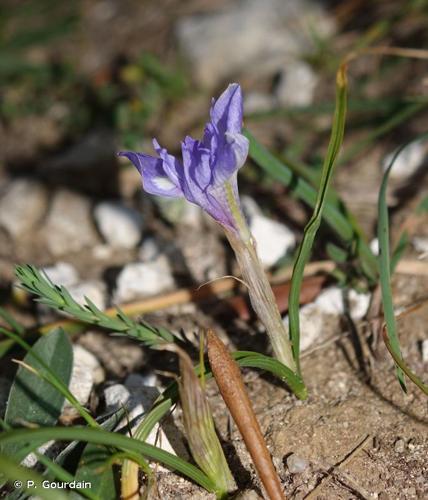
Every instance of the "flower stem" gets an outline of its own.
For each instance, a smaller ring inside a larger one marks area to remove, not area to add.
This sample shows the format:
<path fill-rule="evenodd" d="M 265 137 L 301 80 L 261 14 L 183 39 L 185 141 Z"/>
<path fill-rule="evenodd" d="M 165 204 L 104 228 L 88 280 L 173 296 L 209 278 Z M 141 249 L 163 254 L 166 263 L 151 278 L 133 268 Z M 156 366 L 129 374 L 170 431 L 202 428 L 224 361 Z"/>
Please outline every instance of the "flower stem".
<path fill-rule="evenodd" d="M 260 320 L 265 327 L 272 344 L 272 347 L 277 358 L 295 373 L 296 371 L 296 364 L 293 356 L 290 342 L 276 303 L 272 290 L 262 265 L 258 257 L 254 241 L 252 237 L 245 241 L 240 238 L 233 232 L 225 229 L 226 235 L 234 251 L 244 279 L 248 287 L 249 295 L 252 306 Z"/>

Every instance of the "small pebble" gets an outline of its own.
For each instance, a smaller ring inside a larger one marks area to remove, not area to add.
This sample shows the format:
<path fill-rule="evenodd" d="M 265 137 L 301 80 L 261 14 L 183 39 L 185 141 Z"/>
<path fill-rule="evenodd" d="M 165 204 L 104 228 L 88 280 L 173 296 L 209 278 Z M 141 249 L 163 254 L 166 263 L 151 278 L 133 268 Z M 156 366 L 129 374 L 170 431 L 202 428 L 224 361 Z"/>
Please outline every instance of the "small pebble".
<path fill-rule="evenodd" d="M 412 244 L 421 259 L 426 258 L 428 255 L 428 238 L 426 237 L 414 237 L 412 241 Z"/>
<path fill-rule="evenodd" d="M 106 410 L 112 411 L 120 407 L 125 406 L 128 412 L 126 416 L 117 427 L 128 429 L 131 422 L 131 430 L 135 431 L 140 422 L 142 417 L 151 409 L 155 400 L 159 397 L 160 393 L 159 388 L 145 385 L 147 378 L 137 374 L 131 374 L 126 379 L 124 385 L 118 384 L 109 387 L 104 390 L 104 397 L 106 404 Z M 164 419 L 162 426 L 156 424 L 145 441 L 149 444 L 159 446 L 164 450 L 175 455 L 175 439 L 174 442 L 174 449 L 170 441 L 178 429 L 168 430 L 168 419 Z M 162 466 L 160 470 L 165 470 Z M 178 437 L 176 439 L 178 444 Z"/>
<path fill-rule="evenodd" d="M 254 113 L 266 112 L 271 110 L 274 108 L 275 104 L 274 100 L 271 95 L 259 92 L 248 92 L 244 97 L 244 111 L 245 115 L 248 115 Z"/>
<path fill-rule="evenodd" d="M 370 249 L 374 255 L 379 255 L 379 242 L 378 238 L 373 238 L 375 239 L 371 240 L 370 245 L 369 243 Z"/>
<path fill-rule="evenodd" d="M 349 306 L 351 317 L 355 320 L 361 319 L 367 312 L 370 301 L 370 294 L 359 293 L 352 289 L 348 292 L 348 297 L 344 296 L 344 290 L 336 286 L 332 286 L 323 290 L 316 299 L 315 302 L 323 313 L 334 315 L 341 315 L 345 313 L 346 309 L 346 298 L 349 302 Z"/>
<path fill-rule="evenodd" d="M 138 258 L 143 262 L 147 262 L 155 260 L 158 256 L 162 253 L 154 237 L 149 237 L 144 240 L 139 249 L 138 254 Z"/>
<path fill-rule="evenodd" d="M 130 393 L 128 389 L 124 385 L 120 384 L 115 384 L 108 387 L 104 389 L 104 396 L 106 408 L 107 412 L 112 412 L 117 410 L 126 404 L 130 397 Z"/>
<path fill-rule="evenodd" d="M 92 249 L 92 254 L 95 259 L 100 260 L 107 260 L 111 257 L 113 252 L 113 248 L 107 244 L 97 244 L 99 245 L 95 245 Z"/>
<path fill-rule="evenodd" d="M 275 91 L 276 97 L 280 106 L 308 106 L 313 102 L 315 91 L 318 81 L 317 76 L 309 65 L 302 61 L 295 61 L 286 66 L 286 70 L 281 71 L 279 81 Z"/>
<path fill-rule="evenodd" d="M 424 339 L 426 340 L 423 340 L 421 345 L 422 359 L 424 363 L 428 363 L 428 339 Z"/>
<path fill-rule="evenodd" d="M 71 378 L 69 386 L 70 391 L 76 398 L 80 404 L 85 405 L 88 401 L 93 387 L 95 383 L 101 383 L 104 379 L 104 372 L 100 364 L 94 355 L 79 345 L 73 345 L 73 366 Z M 63 409 L 63 414 L 69 418 L 79 415 L 70 402 L 65 401 Z"/>
<path fill-rule="evenodd" d="M 397 453 L 403 453 L 405 450 L 406 445 L 404 440 L 402 439 L 397 439 L 394 444 L 394 448 Z"/>
<path fill-rule="evenodd" d="M 417 171 L 424 161 L 426 154 L 426 149 L 424 141 L 415 141 L 400 152 L 395 161 L 390 173 L 391 178 L 399 180 L 405 179 L 413 175 Z M 383 171 L 387 169 L 395 154 L 395 150 L 393 152 L 386 156 L 383 161 Z"/>
<path fill-rule="evenodd" d="M 140 298 L 158 294 L 174 288 L 174 281 L 169 263 L 166 257 L 160 255 L 155 261 L 144 263 L 132 263 L 125 266 L 118 276 L 114 298 L 115 302 L 119 304 L 131 301 Z"/>
<path fill-rule="evenodd" d="M 288 456 L 286 461 L 288 470 L 293 474 L 302 473 L 308 468 L 308 464 L 307 460 L 293 453 L 294 454 L 292 454 Z"/>
<path fill-rule="evenodd" d="M 47 201 L 47 193 L 44 187 L 38 182 L 28 179 L 19 179 L 11 182 L 7 186 L 5 193 L 0 200 L 0 226 L 4 227 L 12 237 L 17 238 L 34 228 L 39 223 L 46 212 L 48 204 Z"/>
<path fill-rule="evenodd" d="M 89 298 L 99 309 L 103 310 L 106 306 L 106 288 L 104 283 L 96 280 L 86 281 L 68 287 L 68 290 L 73 298 L 80 304 L 82 305 L 86 304 L 85 297 Z"/>
<path fill-rule="evenodd" d="M 85 248 L 95 246 L 98 240 L 96 232 L 91 220 L 90 202 L 86 197 L 70 191 L 64 190 L 58 190 L 54 196 L 48 216 L 42 232 L 45 239 L 47 247 L 54 257 L 80 251 Z"/>
<path fill-rule="evenodd" d="M 114 202 L 102 202 L 95 207 L 94 214 L 97 225 L 103 237 L 107 243 L 113 247 L 131 249 L 135 247 L 141 238 L 141 233 L 143 225 L 143 221 L 139 212 L 120 203 Z"/>
<path fill-rule="evenodd" d="M 55 265 L 47 267 L 42 268 L 42 270 L 53 283 L 57 285 L 61 285 L 67 287 L 74 285 L 78 282 L 79 278 L 77 270 L 69 263 L 60 261 L 55 264 Z"/>
<path fill-rule="evenodd" d="M 305 305 L 300 308 L 300 349 L 303 351 L 312 346 L 312 344 L 319 342 L 322 338 L 326 315 L 322 312 L 316 303 L 311 303 Z M 287 314 L 283 320 L 284 325 L 287 331 L 289 327 L 289 319 Z"/>
<path fill-rule="evenodd" d="M 254 200 L 248 197 L 243 197 L 243 208 L 251 232 L 256 242 L 258 256 L 265 267 L 271 267 L 281 258 L 293 250 L 296 244 L 296 239 L 293 232 L 287 226 L 269 218 L 264 216 L 257 204 Z"/>

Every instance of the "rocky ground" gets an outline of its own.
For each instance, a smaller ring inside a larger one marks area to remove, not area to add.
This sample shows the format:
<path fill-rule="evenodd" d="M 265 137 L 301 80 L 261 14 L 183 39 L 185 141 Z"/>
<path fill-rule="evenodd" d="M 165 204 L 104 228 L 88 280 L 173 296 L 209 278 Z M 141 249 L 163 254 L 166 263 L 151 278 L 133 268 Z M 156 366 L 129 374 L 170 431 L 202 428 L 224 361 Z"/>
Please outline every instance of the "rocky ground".
<path fill-rule="evenodd" d="M 187 204 L 159 200 L 143 194 L 138 173 L 116 159 L 113 152 L 122 147 L 115 132 L 98 124 L 71 142 L 60 126 L 63 117 L 74 110 L 65 102 L 44 116 L 32 115 L 0 128 L 2 138 L 0 204 L 0 288 L 2 304 L 28 326 L 59 319 L 45 307 L 32 305 L 15 286 L 14 264 L 27 262 L 41 266 L 55 283 L 65 285 L 78 302 L 86 295 L 100 308 L 142 300 L 186 287 L 194 289 L 202 283 L 237 272 L 235 261 L 219 229 L 199 209 Z M 298 402 L 282 384 L 265 374 L 245 369 L 245 382 L 288 498 L 326 498 L 402 499 L 424 498 L 428 489 L 427 399 L 411 383 L 404 395 L 395 379 L 393 364 L 380 338 L 374 338 L 367 316 L 371 295 L 363 291 L 343 290 L 329 282 L 315 300 L 302 307 L 303 374 L 309 389 L 309 400 Z M 143 50 L 162 55 L 169 64 L 181 54 L 197 93 L 183 96 L 148 121 L 147 129 L 174 150 L 185 133 L 200 134 L 210 99 L 228 81 L 239 79 L 245 90 L 246 125 L 263 143 L 280 151 L 293 143 L 304 158 L 315 148 L 323 147 L 330 124 L 330 116 L 320 116 L 300 127 L 299 137 L 285 116 L 260 120 L 260 115 L 281 108 L 313 105 L 333 96 L 332 79 L 309 63 L 318 51 L 308 26 L 317 26 L 319 36 L 337 35 L 335 45 L 351 46 L 358 29 L 346 31 L 346 13 L 321 7 L 319 2 L 241 0 L 237 2 L 168 2 L 161 9 L 158 2 L 106 2 L 86 2 L 80 30 L 60 47 L 74 58 L 79 71 L 95 80 L 124 52 L 131 58 Z M 135 417 L 148 407 L 169 380 L 167 372 L 176 369 L 173 355 L 148 351 L 131 340 L 111 336 L 106 332 L 90 329 L 75 338 L 72 392 L 97 415 L 127 402 Z M 414 216 L 414 208 L 426 195 L 427 143 L 417 142 L 400 157 L 393 170 L 389 202 L 392 209 L 394 238 L 404 223 L 410 232 L 410 244 L 403 259 L 408 263 L 393 279 L 394 301 L 399 311 L 421 302 L 421 306 L 398 321 L 404 358 L 421 377 L 428 372 L 427 299 L 428 293 L 428 228 L 426 216 Z M 277 184 L 260 182 L 251 165 L 241 176 L 243 205 L 266 269 L 273 272 L 279 262 L 287 263 L 300 240 L 307 212 Z M 423 130 L 423 118 L 419 114 L 404 131 L 381 141 L 337 169 L 335 187 L 367 231 L 373 247 L 378 187 L 389 155 L 404 136 Z M 268 351 L 260 325 L 224 309 L 219 299 L 206 303 L 187 303 L 152 312 L 145 319 L 196 339 L 200 328 L 212 327 L 234 348 Z M 238 431 L 230 419 L 213 381 L 208 386 L 212 409 L 242 499 L 262 497 L 260 484 Z M 157 486 L 160 499 L 209 498 L 207 494 L 179 476 L 159 469 Z M 181 435 L 178 408 L 174 421 L 163 425 L 162 445 L 167 449 L 186 454 Z M 420 78 L 408 78 L 413 70 L 418 75 L 419 63 L 405 64 L 387 93 L 393 95 L 406 79 L 406 93 L 413 94 L 421 87 Z M 0 400 L 4 402 L 13 372 L 9 359 L 0 367 Z M 345 155 L 362 134 L 358 127 L 351 129 L 345 143 Z M 377 69 L 374 61 L 354 68 L 355 79 Z M 73 409 L 65 406 L 61 421 L 68 424 L 76 419 Z M 377 97 L 382 82 L 375 81 L 367 90 Z M 326 259 L 320 244 L 313 259 Z M 71 51 L 77 40 L 83 57 Z M 114 38 L 107 28 L 115 24 Z M 145 136 L 141 148 L 150 147 Z"/>

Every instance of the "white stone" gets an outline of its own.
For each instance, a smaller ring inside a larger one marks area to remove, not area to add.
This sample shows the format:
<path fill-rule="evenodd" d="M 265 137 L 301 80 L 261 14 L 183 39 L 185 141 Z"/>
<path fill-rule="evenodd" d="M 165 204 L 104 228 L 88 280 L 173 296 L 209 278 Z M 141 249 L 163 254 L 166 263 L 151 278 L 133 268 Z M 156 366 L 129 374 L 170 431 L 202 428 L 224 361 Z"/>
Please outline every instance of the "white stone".
<path fill-rule="evenodd" d="M 252 234 L 256 242 L 258 255 L 262 263 L 265 267 L 269 267 L 273 265 L 282 257 L 291 251 L 296 246 L 296 239 L 293 232 L 286 226 L 263 215 L 262 211 L 255 201 L 251 197 L 243 195 L 241 199 L 242 208 Z"/>
<path fill-rule="evenodd" d="M 35 467 L 36 466 L 38 462 L 38 458 L 35 453 L 29 453 L 31 454 L 27 455 L 21 463 L 24 467 L 31 468 Z M 47 454 L 47 453 L 51 447 L 52 448 L 56 441 L 52 440 L 45 443 L 38 448 L 37 449 L 38 453 L 42 454 L 43 455 Z"/>
<path fill-rule="evenodd" d="M 246 116 L 253 113 L 267 112 L 273 109 L 275 105 L 274 100 L 271 95 L 259 92 L 247 92 L 244 97 L 244 111 Z"/>
<path fill-rule="evenodd" d="M 65 190 L 60 190 L 55 194 L 49 214 L 45 225 L 43 229 L 43 235 L 46 240 L 47 246 L 51 253 L 56 256 L 79 251 L 87 247 L 92 247 L 97 244 L 97 238 L 94 227 L 91 221 L 90 204 L 87 198 L 78 194 Z"/>
<path fill-rule="evenodd" d="M 106 288 L 104 283 L 96 280 L 86 281 L 75 284 L 68 287 L 68 290 L 73 298 L 80 304 L 83 305 L 85 304 L 85 297 L 87 297 L 101 310 L 105 309 L 106 305 Z"/>
<path fill-rule="evenodd" d="M 302 473 L 307 469 L 309 464 L 308 464 L 307 460 L 293 453 L 289 456 L 288 456 L 286 461 L 288 470 L 292 473 L 296 474 L 297 473 Z"/>
<path fill-rule="evenodd" d="M 360 293 L 353 289 L 349 290 L 349 296 L 350 312 L 352 320 L 359 320 L 365 317 L 368 311 L 370 305 L 371 299 L 371 295 L 368 293 Z"/>
<path fill-rule="evenodd" d="M 345 311 L 343 296 L 343 290 L 336 286 L 332 286 L 321 291 L 315 300 L 315 303 L 318 307 L 322 313 L 333 315 L 342 315 Z"/>
<path fill-rule="evenodd" d="M 421 345 L 422 355 L 422 359 L 424 363 L 428 363 L 428 339 L 424 339 L 426 340 L 423 340 Z"/>
<path fill-rule="evenodd" d="M 161 256 L 152 262 L 142 263 L 132 263 L 125 266 L 118 276 L 114 298 L 115 302 L 119 304 L 148 296 L 159 294 L 173 288 L 174 286 L 174 281 L 169 263 L 165 256 Z"/>
<path fill-rule="evenodd" d="M 255 215 L 250 220 L 249 224 L 251 232 L 257 244 L 257 252 L 262 263 L 265 267 L 269 267 L 273 265 L 282 257 L 294 249 L 296 243 L 296 239 L 292 231 L 286 226 L 274 220 L 268 218 L 263 215 Z"/>
<path fill-rule="evenodd" d="M 106 405 L 108 411 L 113 411 L 123 407 L 127 407 L 127 415 L 118 426 L 118 428 L 128 429 L 130 427 L 131 432 L 135 431 L 141 420 L 147 412 L 151 410 L 155 401 L 161 393 L 157 387 L 146 385 L 148 378 L 137 374 L 131 374 L 126 379 L 124 385 L 120 384 L 116 384 L 105 389 L 104 394 Z M 164 450 L 176 455 L 176 451 L 168 438 L 172 429 L 172 435 L 177 434 L 177 430 L 168 427 L 168 419 L 164 419 L 161 427 L 157 423 L 153 428 L 145 442 L 159 447 Z M 180 451 L 182 444 L 172 438 L 174 445 L 179 447 Z"/>
<path fill-rule="evenodd" d="M 11 182 L 7 187 L 6 191 L 0 199 L 0 226 L 6 229 L 11 236 L 17 238 L 29 231 L 33 230 L 45 214 L 47 209 L 47 194 L 45 189 L 40 183 L 27 179 L 20 179 Z"/>
<path fill-rule="evenodd" d="M 102 202 L 95 207 L 94 214 L 97 225 L 104 239 L 113 247 L 131 249 L 135 247 L 141 238 L 141 233 L 143 225 L 143 221 L 139 212 L 120 203 L 114 202 Z"/>
<path fill-rule="evenodd" d="M 426 156 L 427 152 L 426 141 L 415 141 L 401 151 L 395 161 L 390 173 L 390 178 L 399 180 L 408 178 L 416 172 L 422 164 Z M 382 163 L 384 172 L 389 166 L 396 152 L 394 151 L 386 156 Z"/>
<path fill-rule="evenodd" d="M 280 81 L 275 91 L 276 97 L 280 106 L 308 106 L 313 102 L 315 90 L 318 82 L 317 76 L 308 64 L 302 61 L 297 61 L 288 65 L 281 73 Z"/>
<path fill-rule="evenodd" d="M 104 372 L 99 362 L 95 356 L 80 345 L 73 345 L 73 365 L 71 378 L 69 386 L 70 392 L 74 395 L 81 405 L 85 405 L 89 400 L 94 384 L 102 382 L 104 379 Z M 70 402 L 65 401 L 63 409 L 63 414 L 70 416 L 77 416 L 77 413 L 73 406 Z"/>
<path fill-rule="evenodd" d="M 245 216 L 249 222 L 249 219 L 250 221 L 252 217 L 256 215 L 262 215 L 263 212 L 254 199 L 249 196 L 245 195 L 243 195 L 239 198 L 241 198 L 241 206 Z"/>
<path fill-rule="evenodd" d="M 154 237 L 149 237 L 144 240 L 139 249 L 138 254 L 138 258 L 143 262 L 149 262 L 154 260 L 162 253 Z"/>
<path fill-rule="evenodd" d="M 109 259 L 112 255 L 113 251 L 113 249 L 110 245 L 106 244 L 97 244 L 99 245 L 95 245 L 92 249 L 92 254 L 95 259 L 100 260 L 105 260 Z"/>
<path fill-rule="evenodd" d="M 85 367 L 92 372 L 94 383 L 98 384 L 104 381 L 105 377 L 104 369 L 102 367 L 99 361 L 95 355 L 79 344 L 74 344 L 73 347 L 74 363 Z"/>
<path fill-rule="evenodd" d="M 333 22 L 316 3 L 305 0 L 263 0 L 239 0 L 228 4 L 223 8 L 205 15 L 200 14 L 179 19 L 177 23 L 177 35 L 180 48 L 191 64 L 194 77 L 199 84 L 212 88 L 240 73 L 263 75 L 272 75 L 282 68 L 300 53 L 308 53 L 315 48 L 312 31 L 314 27 L 319 35 L 331 34 L 333 30 Z"/>
<path fill-rule="evenodd" d="M 315 300 L 315 303 L 323 313 L 338 316 L 344 314 L 347 310 L 344 293 L 344 290 L 336 286 L 331 286 L 322 291 Z M 349 308 L 351 317 L 355 320 L 361 319 L 367 312 L 370 301 L 370 294 L 359 293 L 351 289 L 348 294 Z"/>
<path fill-rule="evenodd" d="M 428 255 L 428 238 L 426 237 L 414 237 L 412 240 L 412 244 L 415 250 L 420 254 L 418 257 L 422 259 L 427 257 Z"/>
<path fill-rule="evenodd" d="M 315 303 L 309 303 L 300 308 L 300 350 L 303 351 L 320 341 L 322 337 L 326 316 Z M 289 318 L 287 314 L 283 320 L 287 333 L 289 328 Z"/>
<path fill-rule="evenodd" d="M 369 245 L 370 247 L 370 249 L 375 256 L 379 255 L 379 241 L 377 238 L 373 238 L 375 239 L 372 239 Z"/>
<path fill-rule="evenodd" d="M 322 340 L 329 318 L 337 317 L 345 313 L 346 309 L 343 294 L 343 290 L 336 286 L 332 286 L 322 291 L 314 302 L 305 305 L 300 308 L 300 348 L 303 351 Z M 370 294 L 360 294 L 354 290 L 350 290 L 348 296 L 350 311 L 351 316 L 353 320 L 358 320 L 364 317 L 367 312 L 370 301 Z M 289 320 L 288 315 L 284 317 L 283 321 L 287 331 L 289 327 Z"/>
<path fill-rule="evenodd" d="M 107 412 L 112 412 L 117 410 L 126 405 L 127 402 L 130 398 L 130 393 L 128 389 L 124 385 L 120 384 L 114 384 L 104 389 L 104 396 L 106 408 Z"/>
<path fill-rule="evenodd" d="M 59 261 L 55 265 L 43 268 L 42 270 L 53 283 L 57 285 L 61 285 L 67 287 L 74 285 L 78 282 L 79 278 L 77 270 L 70 263 Z"/>

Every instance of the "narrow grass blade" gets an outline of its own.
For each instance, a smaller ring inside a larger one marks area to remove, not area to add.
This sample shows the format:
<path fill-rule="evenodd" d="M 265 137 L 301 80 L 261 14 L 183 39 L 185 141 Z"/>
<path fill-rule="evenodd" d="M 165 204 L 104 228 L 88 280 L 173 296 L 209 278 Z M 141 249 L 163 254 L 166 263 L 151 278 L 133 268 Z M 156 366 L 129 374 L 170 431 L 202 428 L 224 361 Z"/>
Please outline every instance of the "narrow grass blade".
<path fill-rule="evenodd" d="M 61 428 L 57 427 L 33 429 L 19 429 L 5 432 L 0 435 L 0 445 L 23 443 L 34 440 L 38 442 L 45 442 L 50 440 L 81 441 L 109 446 L 126 451 L 139 453 L 149 459 L 162 463 L 169 468 L 183 474 L 211 492 L 215 492 L 215 486 L 211 480 L 198 468 L 178 457 L 156 447 L 122 435 L 105 431 L 100 429 L 90 428 L 76 427 L 70 428 Z"/>
<path fill-rule="evenodd" d="M 25 328 L 21 324 L 17 322 L 13 316 L 5 309 L 2 307 L 0 307 L 0 316 L 10 327 L 13 330 L 20 335 L 21 335 L 25 332 Z"/>
<path fill-rule="evenodd" d="M 392 295 L 391 280 L 391 268 L 389 230 L 389 221 L 388 208 L 386 198 L 387 187 L 390 172 L 399 154 L 412 142 L 428 135 L 424 134 L 404 145 L 397 150 L 384 174 L 381 185 L 378 198 L 378 225 L 379 257 L 380 281 L 383 307 L 386 325 L 386 330 L 390 348 L 394 354 L 394 358 L 396 365 L 396 372 L 398 380 L 403 390 L 407 392 L 404 376 L 404 372 L 401 367 L 404 363 L 401 352 L 398 335 Z M 398 364 L 396 361 L 398 359 L 402 361 Z"/>
<path fill-rule="evenodd" d="M 231 353 L 232 358 L 236 360 L 241 367 L 252 367 L 268 371 L 278 377 L 285 382 L 299 399 L 304 400 L 307 398 L 307 391 L 302 378 L 291 370 L 278 360 L 262 354 L 249 351 L 237 351 Z"/>
<path fill-rule="evenodd" d="M 343 140 L 346 115 L 346 99 L 347 91 L 346 70 L 346 66 L 341 66 L 337 74 L 336 83 L 336 106 L 333 121 L 331 136 L 325 160 L 323 166 L 320 184 L 314 209 L 313 215 L 305 228 L 302 242 L 300 246 L 294 266 L 289 297 L 289 320 L 290 334 L 293 350 L 294 357 L 300 374 L 300 365 L 299 361 L 300 345 L 299 302 L 300 290 L 303 278 L 304 267 L 310 255 L 315 237 L 321 222 L 324 207 L 329 186 L 333 173 L 336 160 Z"/>
<path fill-rule="evenodd" d="M 91 485 L 90 490 L 82 491 L 84 493 L 88 492 L 92 498 L 107 500 L 115 500 L 117 497 L 116 484 L 112 465 L 108 463 L 111 452 L 104 446 L 98 444 L 88 443 L 85 447 L 79 461 L 78 467 L 74 477 L 75 481 L 87 482 Z M 117 422 L 115 418 L 110 418 L 102 426 L 105 431 L 112 431 Z"/>
<path fill-rule="evenodd" d="M 356 247 L 359 258 L 360 258 L 363 271 L 372 282 L 375 282 L 377 278 L 377 264 L 376 259 L 365 240 L 361 230 L 352 216 L 348 212 L 345 217 L 342 210 L 337 204 L 327 200 L 323 208 L 322 217 L 329 226 L 332 231 L 344 242 L 345 246 L 349 249 Z M 315 188 L 305 180 L 294 173 L 292 168 L 283 163 L 259 143 L 249 131 L 245 130 L 245 136 L 250 140 L 250 146 L 249 155 L 253 161 L 266 171 L 269 175 L 289 188 L 296 197 L 312 208 L 315 208 L 317 201 L 317 192 Z"/>
<path fill-rule="evenodd" d="M 417 387 L 428 396 L 428 385 L 424 384 L 422 380 L 415 374 L 413 373 L 401 357 L 397 355 L 396 351 L 393 348 L 387 333 L 387 332 L 385 327 L 382 332 L 384 341 L 387 348 L 393 359 L 396 364 Z"/>

